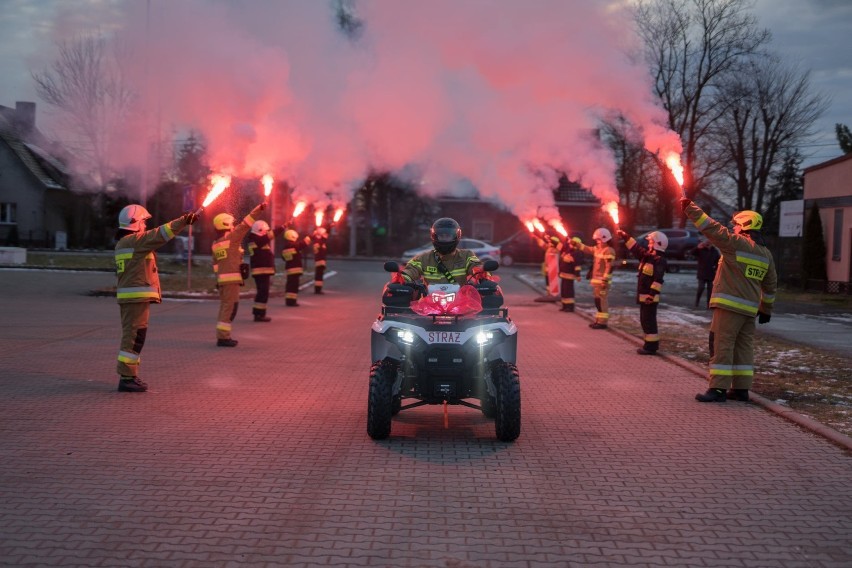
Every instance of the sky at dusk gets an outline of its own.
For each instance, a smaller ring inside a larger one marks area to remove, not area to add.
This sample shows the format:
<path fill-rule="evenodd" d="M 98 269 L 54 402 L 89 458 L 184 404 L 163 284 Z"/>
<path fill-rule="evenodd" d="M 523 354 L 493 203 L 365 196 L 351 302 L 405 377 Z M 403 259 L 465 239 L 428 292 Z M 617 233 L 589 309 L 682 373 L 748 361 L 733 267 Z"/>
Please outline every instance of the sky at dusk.
<path fill-rule="evenodd" d="M 482 187 L 494 187 L 494 195 L 519 215 L 529 199 L 543 206 L 553 180 L 547 172 L 538 172 L 540 186 L 514 197 L 512 187 L 536 185 L 517 172 L 527 163 L 543 163 L 572 172 L 595 187 L 596 195 L 612 195 L 611 160 L 590 139 L 597 106 L 622 109 L 645 129 L 646 145 L 656 150 L 676 147 L 664 132 L 654 130 L 661 112 L 645 92 L 641 70 L 626 66 L 620 55 L 631 39 L 614 31 L 628 25 L 602 8 L 600 0 L 549 0 L 497 3 L 511 14 L 485 30 L 475 29 L 484 0 L 417 2 L 359 2 L 372 32 L 361 50 L 352 50 L 332 27 L 327 3 L 311 0 L 288 2 L 221 2 L 144 0 L 0 0 L 0 105 L 11 106 L 23 100 L 39 102 L 39 127 L 47 108 L 36 97 L 30 72 L 46 69 L 56 54 L 56 41 L 96 30 L 122 33 L 131 45 L 148 45 L 152 52 L 145 73 L 156 74 L 157 92 L 174 89 L 156 104 L 163 116 L 204 126 L 216 160 L 242 174 L 271 168 L 285 170 L 305 181 L 304 186 L 327 188 L 362 174 L 365 163 L 397 169 L 413 161 L 436 167 L 429 173 L 435 180 L 450 170 Z M 845 0 L 756 0 L 755 11 L 760 23 L 773 33 L 773 47 L 785 60 L 811 70 L 812 86 L 833 99 L 828 111 L 815 128 L 819 136 L 805 150 L 805 166 L 839 156 L 833 124 L 852 124 L 852 2 Z M 265 150 L 273 148 L 292 157 L 284 161 Z M 208 120 L 212 115 L 232 117 L 228 124 Z M 499 67 L 483 53 L 499 54 Z M 525 63 L 533 56 L 540 61 L 537 67 Z M 453 10 L 451 26 L 443 15 Z M 414 5 L 417 17 L 406 18 Z"/>

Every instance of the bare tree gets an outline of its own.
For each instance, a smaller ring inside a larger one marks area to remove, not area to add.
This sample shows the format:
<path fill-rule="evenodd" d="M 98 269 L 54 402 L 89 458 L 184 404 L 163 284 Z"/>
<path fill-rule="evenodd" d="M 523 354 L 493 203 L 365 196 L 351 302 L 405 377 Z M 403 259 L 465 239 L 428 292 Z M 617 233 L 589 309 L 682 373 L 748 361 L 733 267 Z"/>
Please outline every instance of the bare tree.
<path fill-rule="evenodd" d="M 784 165 L 784 157 L 795 150 L 799 144 L 810 136 L 812 124 L 827 110 L 828 100 L 820 94 L 813 94 L 810 88 L 809 73 L 782 64 L 776 58 L 755 56 L 742 73 L 728 76 L 726 82 L 721 85 L 716 98 L 722 111 L 720 119 L 713 124 L 712 135 L 731 164 L 726 174 L 735 184 L 738 209 L 762 210 L 772 196 L 767 194 L 772 179 Z"/>
<path fill-rule="evenodd" d="M 119 126 L 125 121 L 135 97 L 126 80 L 117 50 L 108 50 L 108 44 L 104 38 L 86 36 L 58 45 L 59 52 L 56 60 L 48 70 L 33 73 L 37 94 L 44 102 L 59 109 L 63 124 L 68 131 L 66 145 L 91 176 L 102 187 L 113 175 L 110 153 Z"/>
<path fill-rule="evenodd" d="M 715 152 L 714 145 L 705 143 L 715 123 L 721 118 L 723 109 L 716 96 L 717 88 L 727 76 L 738 71 L 744 62 L 757 52 L 769 39 L 768 32 L 758 28 L 755 18 L 748 10 L 751 6 L 751 0 L 638 0 L 635 15 L 640 35 L 644 42 L 644 56 L 654 79 L 654 89 L 668 114 L 668 127 L 679 134 L 683 143 L 684 187 L 687 195 L 693 197 L 701 192 L 726 165 L 726 155 Z"/>

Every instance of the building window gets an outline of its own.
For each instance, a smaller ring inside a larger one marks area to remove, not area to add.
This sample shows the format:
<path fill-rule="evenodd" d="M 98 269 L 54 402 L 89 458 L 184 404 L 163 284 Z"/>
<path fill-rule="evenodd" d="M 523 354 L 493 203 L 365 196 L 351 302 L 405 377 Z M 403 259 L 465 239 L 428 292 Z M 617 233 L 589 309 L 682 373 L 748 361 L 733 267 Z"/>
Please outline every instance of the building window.
<path fill-rule="evenodd" d="M 832 247 L 832 261 L 841 261 L 841 254 L 843 230 L 843 209 L 834 209 L 834 217 Z"/>
<path fill-rule="evenodd" d="M 0 203 L 0 224 L 16 224 L 17 220 L 16 211 L 16 203 Z"/>
<path fill-rule="evenodd" d="M 494 233 L 493 234 L 494 225 L 492 220 L 473 220 L 473 231 L 472 238 L 492 242 Z"/>

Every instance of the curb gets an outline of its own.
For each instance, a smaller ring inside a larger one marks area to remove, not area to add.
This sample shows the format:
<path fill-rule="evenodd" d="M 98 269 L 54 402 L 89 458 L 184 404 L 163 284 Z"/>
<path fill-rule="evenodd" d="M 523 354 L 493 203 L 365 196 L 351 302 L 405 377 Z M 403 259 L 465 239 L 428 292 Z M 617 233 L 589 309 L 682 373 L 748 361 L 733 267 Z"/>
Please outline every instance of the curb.
<path fill-rule="evenodd" d="M 852 453 L 852 437 L 847 436 L 809 417 L 796 412 L 789 408 L 774 402 L 758 394 L 750 392 L 748 401 L 800 426 L 807 430 L 828 440 Z M 659 357 L 692 373 L 706 381 L 706 370 L 694 364 L 679 357 L 660 352 Z M 644 342 L 639 338 L 621 330 L 609 326 L 606 330 L 638 346 L 642 346 Z M 521 274 L 516 274 L 515 278 L 519 280 L 541 295 L 542 290 L 528 280 Z M 594 321 L 593 317 L 578 311 L 577 314 L 588 321 Z"/>

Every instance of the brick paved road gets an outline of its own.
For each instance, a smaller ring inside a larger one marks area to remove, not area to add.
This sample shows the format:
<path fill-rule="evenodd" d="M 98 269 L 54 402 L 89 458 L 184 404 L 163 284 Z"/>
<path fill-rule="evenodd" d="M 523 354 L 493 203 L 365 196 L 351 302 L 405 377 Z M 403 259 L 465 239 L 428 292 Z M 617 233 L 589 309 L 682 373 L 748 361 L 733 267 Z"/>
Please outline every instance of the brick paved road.
<path fill-rule="evenodd" d="M 612 333 L 588 330 L 586 320 L 531 301 L 535 295 L 505 271 L 503 284 L 520 331 L 523 420 L 522 435 L 514 445 L 495 442 L 493 424 L 471 409 L 452 406 L 447 430 L 439 407 L 421 407 L 398 415 L 389 441 L 370 441 L 365 425 L 370 322 L 376 315 L 381 263 L 336 263 L 326 296 L 303 295 L 301 308 L 285 309 L 276 298 L 268 325 L 250 322 L 250 302 L 243 301 L 233 335 L 241 341 L 237 349 L 214 348 L 215 303 L 172 300 L 154 308 L 148 342 L 143 353 L 143 376 L 153 388 L 144 395 L 115 393 L 118 310 L 113 299 L 82 296 L 81 291 L 111 283 L 110 274 L 0 271 L 0 426 L 0 564 L 14 566 L 410 566 L 414 567 L 657 566 L 852 566 L 852 458 L 840 448 L 754 405 L 700 405 L 691 399 L 706 383 L 662 358 L 638 357 L 634 345 Z"/>

